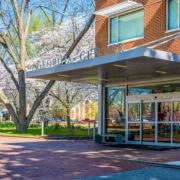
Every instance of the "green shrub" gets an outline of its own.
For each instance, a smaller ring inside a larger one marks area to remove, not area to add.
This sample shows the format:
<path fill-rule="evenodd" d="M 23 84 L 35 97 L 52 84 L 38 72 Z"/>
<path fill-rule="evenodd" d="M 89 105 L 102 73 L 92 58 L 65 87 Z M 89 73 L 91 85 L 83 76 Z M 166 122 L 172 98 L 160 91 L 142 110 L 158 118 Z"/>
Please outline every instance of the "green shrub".
<path fill-rule="evenodd" d="M 82 129 L 82 126 L 78 125 L 79 126 L 75 126 L 75 129 Z"/>
<path fill-rule="evenodd" d="M 60 127 L 59 123 L 55 123 L 54 126 L 54 131 L 58 131 L 60 128 Z"/>

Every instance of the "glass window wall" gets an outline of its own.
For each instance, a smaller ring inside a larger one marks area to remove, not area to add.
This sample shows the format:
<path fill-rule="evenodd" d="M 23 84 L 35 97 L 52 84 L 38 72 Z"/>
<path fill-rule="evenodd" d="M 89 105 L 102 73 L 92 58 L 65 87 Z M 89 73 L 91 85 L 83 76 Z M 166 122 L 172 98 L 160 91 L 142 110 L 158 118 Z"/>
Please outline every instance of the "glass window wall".
<path fill-rule="evenodd" d="M 106 133 L 109 134 L 122 134 L 124 137 L 125 135 L 125 116 L 125 88 L 117 87 L 107 87 L 106 90 Z"/>
<path fill-rule="evenodd" d="M 167 82 L 166 84 L 162 83 L 163 84 L 158 83 L 160 84 L 146 84 L 138 86 L 137 85 L 131 86 L 128 88 L 128 95 L 141 95 L 152 94 L 163 93 L 180 92 L 180 82 L 169 82 L 169 83 Z"/>

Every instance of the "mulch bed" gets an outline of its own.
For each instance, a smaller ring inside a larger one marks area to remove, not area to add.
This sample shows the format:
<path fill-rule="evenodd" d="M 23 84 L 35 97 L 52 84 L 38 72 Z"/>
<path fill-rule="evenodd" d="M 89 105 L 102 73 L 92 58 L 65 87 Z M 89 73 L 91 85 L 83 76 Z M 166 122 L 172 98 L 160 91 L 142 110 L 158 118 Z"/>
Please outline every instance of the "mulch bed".
<path fill-rule="evenodd" d="M 83 136 L 69 135 L 47 135 L 49 136 L 45 136 L 44 139 L 54 139 L 61 140 L 59 139 L 64 140 L 93 140 L 93 136 Z"/>

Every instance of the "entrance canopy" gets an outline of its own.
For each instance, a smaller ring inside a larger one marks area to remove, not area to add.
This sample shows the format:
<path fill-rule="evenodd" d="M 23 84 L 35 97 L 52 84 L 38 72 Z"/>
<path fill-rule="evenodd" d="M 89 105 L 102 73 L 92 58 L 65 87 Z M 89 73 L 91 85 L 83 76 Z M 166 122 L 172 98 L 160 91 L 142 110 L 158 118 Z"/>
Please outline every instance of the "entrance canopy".
<path fill-rule="evenodd" d="M 54 66 L 55 67 L 46 68 L 28 72 L 26 74 L 26 78 L 44 79 L 73 82 L 93 84 L 128 84 L 133 84 L 145 82 L 154 82 L 171 80 L 180 79 L 180 55 L 170 53 L 163 51 L 146 48 L 138 48 L 118 53 L 105 56 L 97 57 L 96 58 L 67 64 Z"/>

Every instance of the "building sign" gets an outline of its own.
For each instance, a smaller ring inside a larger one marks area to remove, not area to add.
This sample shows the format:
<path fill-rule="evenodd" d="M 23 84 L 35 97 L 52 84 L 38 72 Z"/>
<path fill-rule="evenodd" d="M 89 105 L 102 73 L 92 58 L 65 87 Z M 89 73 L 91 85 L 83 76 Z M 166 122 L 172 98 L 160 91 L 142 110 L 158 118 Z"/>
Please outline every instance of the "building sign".
<path fill-rule="evenodd" d="M 60 57 L 55 58 L 48 60 L 37 61 L 37 62 L 32 65 L 30 69 L 32 70 L 39 69 L 47 68 L 59 65 L 63 64 L 62 65 L 66 64 L 73 63 L 80 61 L 88 60 L 99 57 L 117 53 L 122 52 L 124 51 L 122 42 L 118 44 L 115 44 L 110 46 L 102 47 L 97 47 L 92 49 L 88 51 L 82 51 L 79 55 L 72 57 L 66 57 L 63 59 Z"/>

